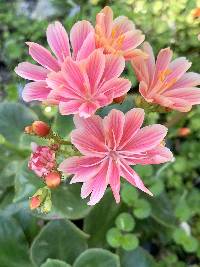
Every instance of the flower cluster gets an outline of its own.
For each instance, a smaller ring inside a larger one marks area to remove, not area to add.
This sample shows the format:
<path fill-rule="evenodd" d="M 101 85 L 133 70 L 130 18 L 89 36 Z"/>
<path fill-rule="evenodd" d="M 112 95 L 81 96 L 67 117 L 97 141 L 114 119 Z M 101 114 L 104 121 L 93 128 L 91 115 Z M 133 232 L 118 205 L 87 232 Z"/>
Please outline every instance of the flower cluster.
<path fill-rule="evenodd" d="M 46 34 L 48 43 L 54 55 L 41 45 L 31 42 L 27 42 L 30 56 L 41 66 L 25 62 L 20 63 L 15 70 L 17 74 L 24 78 L 32 81 L 25 86 L 22 97 L 27 102 L 35 100 L 58 106 L 59 112 L 63 115 L 74 115 L 75 130 L 71 133 L 71 145 L 80 155 L 66 158 L 57 168 L 55 151 L 48 147 L 34 145 L 33 152 L 28 166 L 40 177 L 46 177 L 46 184 L 50 187 L 56 186 L 49 177 L 49 173 L 53 173 L 51 178 L 57 180 L 55 173 L 60 172 L 69 175 L 74 174 L 71 183 L 83 183 L 81 191 L 82 198 L 90 197 L 89 205 L 93 205 L 100 201 L 108 185 L 110 186 L 117 204 L 120 200 L 120 176 L 126 179 L 129 183 L 150 195 L 153 195 L 145 186 L 140 178 L 130 165 L 160 164 L 172 160 L 173 156 L 169 149 L 165 147 L 163 140 L 167 133 L 167 127 L 157 124 L 141 128 L 144 120 L 144 110 L 140 108 L 134 108 L 125 114 L 117 110 L 111 110 L 107 117 L 102 118 L 95 114 L 98 109 L 107 106 L 112 103 L 123 101 L 131 87 L 131 83 L 128 79 L 121 77 L 128 60 L 131 64 L 139 84 L 139 91 L 142 99 L 152 105 L 161 106 L 168 110 L 176 110 L 182 112 L 188 112 L 193 105 L 200 104 L 200 88 L 196 87 L 200 84 L 200 75 L 192 72 L 186 72 L 192 64 L 183 57 L 172 60 L 172 51 L 168 48 L 162 49 L 155 60 L 152 48 L 149 43 L 143 42 L 145 38 L 141 31 L 136 29 L 134 23 L 126 17 L 121 16 L 114 19 L 111 7 L 106 7 L 97 14 L 95 26 L 85 20 L 75 23 L 70 32 L 69 36 L 60 22 L 56 22 L 48 26 Z M 25 129 L 28 134 L 35 134 L 53 141 L 53 145 L 66 143 L 41 123 Z M 36 194 L 32 207 L 38 207 L 40 198 Z M 143 43 L 142 50 L 138 48 Z"/>

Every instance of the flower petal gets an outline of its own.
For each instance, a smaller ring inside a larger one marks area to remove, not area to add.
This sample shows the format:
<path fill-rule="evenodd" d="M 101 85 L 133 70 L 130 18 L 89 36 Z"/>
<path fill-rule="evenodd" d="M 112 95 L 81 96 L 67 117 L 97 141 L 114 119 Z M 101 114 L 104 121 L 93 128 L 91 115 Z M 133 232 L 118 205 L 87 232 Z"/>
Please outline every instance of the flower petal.
<path fill-rule="evenodd" d="M 102 79 L 105 81 L 109 80 L 116 77 L 116 78 L 120 76 L 120 75 L 123 71 L 125 67 L 125 61 L 123 57 L 110 54 L 106 55 L 105 54 L 105 59 L 106 59 L 105 63 L 105 67 Z"/>
<path fill-rule="evenodd" d="M 112 191 L 115 199 L 117 204 L 118 202 L 119 204 L 120 200 L 120 169 L 118 165 L 111 159 L 110 158 L 107 174 L 107 180 L 108 180 Z"/>
<path fill-rule="evenodd" d="M 140 30 L 136 30 L 132 31 L 134 30 L 126 32 L 123 36 L 124 38 L 122 45 L 122 48 L 120 49 L 125 50 L 131 50 L 137 47 L 138 46 L 144 41 L 145 37 Z"/>
<path fill-rule="evenodd" d="M 49 72 L 48 70 L 40 66 L 35 65 L 28 62 L 23 62 L 19 64 L 18 65 L 15 69 L 15 72 L 20 76 L 25 79 L 36 81 L 41 81 L 46 79 L 47 75 Z"/>
<path fill-rule="evenodd" d="M 111 110 L 109 114 L 103 119 L 103 123 L 105 135 L 108 146 L 115 150 L 118 146 L 120 142 L 121 138 L 123 134 L 124 121 L 125 117 L 123 113 L 121 111 L 113 109 L 114 110 Z"/>
<path fill-rule="evenodd" d="M 118 97 L 122 96 L 128 92 L 131 87 L 131 83 L 128 79 L 120 78 L 114 78 L 110 80 L 105 82 L 101 88 L 99 90 L 100 92 L 105 94 L 106 96 L 115 98 Z"/>
<path fill-rule="evenodd" d="M 123 132 L 123 135 L 120 142 L 120 149 L 124 149 L 123 148 L 134 136 L 140 128 L 141 127 L 144 120 L 144 110 L 139 108 L 134 108 L 127 112 L 125 116 L 125 120 Z"/>
<path fill-rule="evenodd" d="M 47 40 L 49 45 L 51 49 L 59 60 L 61 62 L 63 62 L 66 57 L 69 56 L 70 56 L 70 49 L 68 35 L 65 29 L 60 22 L 56 21 L 54 24 L 50 24 L 47 29 Z"/>
<path fill-rule="evenodd" d="M 93 31 L 91 31 L 87 36 L 83 42 L 82 46 L 80 48 L 77 54 L 76 60 L 78 61 L 86 59 L 95 49 L 95 35 Z"/>
<path fill-rule="evenodd" d="M 81 105 L 83 103 L 78 100 L 69 100 L 66 102 L 59 102 L 59 110 L 62 115 L 78 114 L 77 113 L 79 112 L 79 108 Z"/>
<path fill-rule="evenodd" d="M 196 86 L 200 85 L 200 74 L 192 72 L 187 72 L 189 73 L 185 73 L 170 89 L 183 88 Z"/>
<path fill-rule="evenodd" d="M 118 36 L 124 34 L 122 33 L 126 33 L 126 32 L 135 30 L 135 26 L 133 22 L 126 17 L 124 16 L 120 16 L 116 18 L 115 18 L 113 22 L 113 29 L 116 30 L 115 36 L 118 37 Z"/>
<path fill-rule="evenodd" d="M 82 104 L 79 108 L 79 116 L 85 118 L 85 119 L 88 118 L 94 114 L 99 107 L 99 105 L 98 105 L 94 102 L 84 102 L 86 103 L 82 103 Z"/>
<path fill-rule="evenodd" d="M 139 153 L 147 151 L 154 148 L 162 142 L 167 133 L 167 128 L 164 126 L 159 124 L 155 124 L 153 125 L 144 127 L 137 132 L 134 137 L 128 144 L 124 146 L 123 150 L 126 151 L 128 152 L 126 153 Z"/>
<path fill-rule="evenodd" d="M 96 19 L 96 27 L 100 29 L 101 33 L 107 37 L 109 37 L 111 33 L 112 29 L 113 16 L 113 12 L 111 8 L 108 6 L 106 6 L 97 14 Z"/>
<path fill-rule="evenodd" d="M 47 49 L 40 45 L 36 43 L 32 42 L 26 42 L 26 43 L 29 47 L 29 53 L 35 61 L 42 65 L 44 67 L 52 71 L 59 71 L 60 69 L 60 67 L 57 61 L 51 54 Z"/>
<path fill-rule="evenodd" d="M 88 21 L 84 20 L 83 21 L 79 21 L 76 23 L 75 23 L 70 32 L 70 39 L 73 51 L 73 58 L 76 59 L 78 52 L 81 48 L 83 44 L 83 43 L 87 37 L 91 32 L 94 32 L 94 29 L 92 25 Z"/>
<path fill-rule="evenodd" d="M 42 101 L 47 99 L 48 95 L 49 94 L 51 90 L 47 85 L 45 81 L 37 81 L 35 82 L 31 82 L 25 85 L 24 89 L 22 93 L 22 99 L 23 97 L 24 101 L 29 102 L 35 100 Z"/>

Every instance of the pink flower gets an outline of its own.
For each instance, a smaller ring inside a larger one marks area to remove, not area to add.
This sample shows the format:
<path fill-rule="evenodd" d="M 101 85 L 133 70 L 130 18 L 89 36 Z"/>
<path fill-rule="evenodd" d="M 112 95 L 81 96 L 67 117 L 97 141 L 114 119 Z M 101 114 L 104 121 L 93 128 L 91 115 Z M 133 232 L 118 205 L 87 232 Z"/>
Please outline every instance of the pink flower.
<path fill-rule="evenodd" d="M 124 16 L 119 16 L 113 20 L 113 12 L 110 7 L 106 6 L 97 14 L 96 19 L 96 25 L 95 29 L 96 33 L 96 48 L 101 47 L 104 49 L 104 53 L 108 54 L 112 53 L 113 54 L 122 55 L 127 61 L 138 55 L 146 56 L 141 50 L 135 48 L 139 46 L 143 42 L 145 38 L 140 31 L 135 29 L 134 23 Z"/>
<path fill-rule="evenodd" d="M 48 146 L 40 146 L 35 143 L 32 143 L 32 152 L 28 165 L 29 168 L 33 171 L 40 177 L 44 177 L 56 167 L 55 151 L 51 150 Z"/>
<path fill-rule="evenodd" d="M 168 48 L 162 49 L 159 53 L 155 62 L 154 56 L 152 48 L 149 44 L 145 42 L 143 46 L 144 52 L 148 54 L 149 58 L 145 60 L 145 59 L 139 56 L 132 61 L 132 66 L 138 79 L 140 83 L 139 88 L 140 93 L 144 97 L 147 102 L 159 104 L 159 105 L 173 109 L 183 112 L 187 112 L 191 110 L 192 106 L 196 104 L 200 104 L 200 88 L 195 87 L 200 84 L 200 75 L 196 73 L 192 72 L 185 73 L 190 68 L 191 64 L 184 56 L 171 61 L 173 52 Z"/>
<path fill-rule="evenodd" d="M 46 82 L 47 75 L 52 72 L 56 72 L 60 71 L 62 62 L 64 61 L 66 57 L 71 57 L 69 40 L 68 35 L 64 28 L 60 22 L 56 22 L 48 26 L 46 34 L 48 43 L 55 56 L 55 57 L 44 47 L 36 43 L 30 42 L 26 42 L 29 47 L 29 53 L 34 60 L 42 66 L 35 65 L 28 62 L 22 62 L 15 68 L 15 72 L 20 76 L 26 79 L 34 81 L 27 84 L 24 89 L 22 95 L 23 99 L 27 102 L 34 100 L 45 101 L 47 97 L 51 90 L 48 86 Z M 70 39 L 73 52 L 72 57 L 73 59 L 78 61 L 83 59 L 87 57 L 95 48 L 95 42 L 94 29 L 92 25 L 87 21 L 80 21 L 75 23 L 70 32 Z"/>
<path fill-rule="evenodd" d="M 127 93 L 131 86 L 131 84 L 129 80 L 119 77 L 125 66 L 125 62 L 123 57 L 112 55 L 104 55 L 101 49 L 97 49 L 91 53 L 89 57 L 82 62 L 76 62 L 69 57 L 64 61 L 60 72 L 48 74 L 47 85 L 53 89 L 49 95 L 49 99 L 59 101 L 59 107 L 61 115 L 78 114 L 82 117 L 86 118 L 94 114 L 97 109 L 112 103 L 114 98 L 122 96 Z"/>
<path fill-rule="evenodd" d="M 112 110 L 107 117 L 103 119 L 99 116 L 95 115 L 87 119 L 83 119 L 78 116 L 74 117 L 76 129 L 72 132 L 71 141 L 83 155 L 66 159 L 60 164 L 59 169 L 65 173 L 70 174 L 75 174 L 71 181 L 73 183 L 82 182 L 81 197 L 86 198 L 91 194 L 89 205 L 93 205 L 100 201 L 108 185 L 110 185 L 117 204 L 120 200 L 120 176 L 124 177 L 129 183 L 150 195 L 153 195 L 144 185 L 137 173 L 129 165 L 143 164 L 158 164 L 172 160 L 172 152 L 161 144 L 167 132 L 167 128 L 161 125 L 157 124 L 141 128 L 144 118 L 144 113 L 143 109 L 136 108 L 131 110 L 124 115 L 120 110 Z"/>

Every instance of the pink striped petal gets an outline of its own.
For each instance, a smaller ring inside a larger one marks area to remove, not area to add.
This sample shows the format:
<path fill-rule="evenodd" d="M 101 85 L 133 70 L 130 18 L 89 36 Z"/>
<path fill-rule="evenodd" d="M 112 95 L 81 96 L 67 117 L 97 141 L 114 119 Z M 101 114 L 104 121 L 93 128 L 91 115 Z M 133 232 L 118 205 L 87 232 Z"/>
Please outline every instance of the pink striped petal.
<path fill-rule="evenodd" d="M 131 60 L 131 64 L 135 73 L 136 76 L 138 80 L 144 82 L 149 85 L 151 80 L 150 73 L 149 75 L 148 69 L 147 60 L 146 60 L 142 57 L 138 56 Z"/>
<path fill-rule="evenodd" d="M 29 47 L 29 53 L 35 61 L 42 65 L 44 67 L 52 71 L 59 71 L 60 69 L 60 67 L 57 61 L 51 54 L 47 49 L 40 45 L 36 43 L 30 42 L 26 42 L 26 43 Z"/>
<path fill-rule="evenodd" d="M 139 153 L 147 151 L 154 148 L 160 144 L 166 135 L 167 133 L 167 128 L 164 126 L 159 124 L 155 124 L 153 125 L 144 127 L 137 132 L 134 137 L 132 141 L 127 144 L 123 149 L 124 151 L 128 151 L 131 153 Z"/>
<path fill-rule="evenodd" d="M 118 165 L 111 159 L 110 158 L 109 162 L 107 174 L 107 180 L 108 180 L 112 191 L 115 199 L 117 204 L 118 203 L 120 202 L 120 170 Z"/>
<path fill-rule="evenodd" d="M 96 19 L 96 24 L 100 29 L 102 34 L 103 34 L 107 37 L 109 37 L 111 33 L 112 29 L 113 16 L 113 12 L 111 8 L 109 6 L 106 6 L 97 14 Z"/>
<path fill-rule="evenodd" d="M 95 50 L 89 57 L 86 64 L 86 69 L 90 85 L 91 89 L 91 92 L 95 92 L 100 81 L 102 77 L 104 71 L 105 65 L 105 56 L 104 56 L 102 51 L 98 50 Z"/>
<path fill-rule="evenodd" d="M 124 115 L 121 111 L 113 109 L 114 110 L 111 110 L 108 116 L 107 116 L 103 119 L 103 123 L 105 135 L 108 146 L 115 150 L 118 146 L 121 140 L 123 134 L 124 118 L 125 120 Z"/>
<path fill-rule="evenodd" d="M 84 129 L 80 129 L 72 131 L 71 138 L 72 143 L 73 143 L 82 154 L 89 156 L 93 156 L 98 155 L 98 157 L 103 157 L 107 154 L 105 154 L 106 150 L 106 146 L 103 143 L 99 142 L 98 138 L 96 136 L 90 135 L 90 138 L 88 138 L 88 134 L 86 133 L 85 133 Z"/>
<path fill-rule="evenodd" d="M 73 58 L 76 59 L 78 52 L 81 48 L 84 42 L 88 35 L 92 32 L 94 32 L 94 29 L 92 25 L 88 21 L 84 20 L 82 21 L 78 21 L 80 22 L 75 23 L 70 32 L 70 39 L 73 51 Z"/>
<path fill-rule="evenodd" d="M 87 36 L 83 42 L 83 43 L 77 54 L 76 60 L 78 61 L 86 59 L 95 49 L 95 34 L 92 30 Z"/>
<path fill-rule="evenodd" d="M 168 76 L 166 80 L 168 82 L 169 82 L 173 79 L 174 79 L 178 80 L 191 66 L 192 65 L 191 62 L 189 62 L 186 58 L 182 57 L 181 57 L 179 58 L 178 58 L 173 61 L 169 64 L 169 69 L 172 71 Z"/>
<path fill-rule="evenodd" d="M 125 116 L 125 120 L 123 132 L 123 135 L 120 142 L 120 149 L 122 149 L 134 136 L 138 131 L 142 125 L 144 120 L 144 110 L 139 108 L 134 108 L 127 112 Z"/>
<path fill-rule="evenodd" d="M 100 106 L 93 102 L 84 102 L 86 103 L 82 103 L 82 104 L 79 108 L 79 116 L 85 118 L 85 119 L 88 118 L 94 114 L 99 107 Z"/>
<path fill-rule="evenodd" d="M 200 74 L 192 72 L 187 72 L 189 73 L 185 73 L 170 89 L 183 88 L 196 86 L 200 85 Z"/>
<path fill-rule="evenodd" d="M 88 135 L 88 136 L 93 135 L 98 138 L 100 142 L 104 142 L 104 131 L 101 117 L 96 115 L 93 116 L 87 119 L 84 119 L 77 115 L 75 116 L 74 117 L 74 123 L 77 129 L 78 128 L 83 128 L 84 130 Z"/>
<path fill-rule="evenodd" d="M 118 37 L 118 36 L 123 34 L 129 31 L 131 31 L 135 30 L 135 26 L 133 22 L 126 17 L 124 16 L 120 16 L 116 18 L 115 18 L 113 22 L 113 29 L 117 29 L 116 30 L 115 36 Z"/>
<path fill-rule="evenodd" d="M 130 31 L 126 32 L 123 36 L 124 36 L 124 40 L 122 44 L 122 50 L 130 50 L 136 48 L 138 46 L 144 41 L 145 37 L 142 33 L 142 32 L 138 30 L 133 30 L 135 31 Z"/>
<path fill-rule="evenodd" d="M 81 105 L 83 103 L 78 100 L 70 100 L 66 102 L 59 102 L 59 110 L 62 115 L 64 115 L 77 114 L 79 110 L 79 108 Z"/>
<path fill-rule="evenodd" d="M 23 97 L 24 101 L 29 102 L 34 100 L 43 101 L 47 99 L 48 95 L 49 94 L 51 90 L 47 85 L 45 81 L 35 81 L 37 82 L 33 82 L 26 84 L 22 93 L 22 99 Z"/>
<path fill-rule="evenodd" d="M 60 22 L 56 21 L 54 24 L 50 24 L 47 29 L 47 40 L 49 45 L 51 49 L 59 60 L 61 62 L 63 62 L 66 57 L 69 56 L 70 56 L 70 49 L 68 35 L 65 29 Z"/>
<path fill-rule="evenodd" d="M 122 163 L 121 161 L 121 174 L 129 183 L 138 188 L 142 191 L 152 196 L 154 195 L 147 189 L 138 175 L 126 162 L 124 159 Z"/>
<path fill-rule="evenodd" d="M 154 73 L 155 67 L 155 59 L 152 47 L 151 46 L 148 42 L 144 42 L 143 45 L 143 49 L 146 54 L 147 52 L 148 58 L 146 60 L 147 65 L 148 69 L 149 77 L 152 79 Z"/>
<path fill-rule="evenodd" d="M 114 78 L 104 83 L 102 87 L 100 88 L 100 92 L 104 93 L 105 95 L 109 97 L 110 96 L 114 98 L 121 96 L 122 96 L 128 92 L 131 87 L 131 83 L 128 79 L 120 78 Z"/>
<path fill-rule="evenodd" d="M 170 61 L 171 61 L 173 53 L 172 52 L 170 49 L 171 48 L 164 48 L 166 49 L 161 49 L 160 52 L 159 52 L 157 57 L 155 69 L 154 82 L 155 83 L 159 77 L 160 73 L 165 70 L 168 69 Z"/>
<path fill-rule="evenodd" d="M 123 71 L 125 67 L 125 61 L 123 57 L 110 54 L 109 55 L 105 55 L 105 59 L 106 59 L 105 63 L 105 67 L 102 79 L 106 81 L 116 77 L 116 78 L 120 76 L 120 75 Z"/>
<path fill-rule="evenodd" d="M 41 81 L 46 79 L 47 75 L 49 72 L 48 70 L 40 66 L 35 65 L 28 62 L 23 62 L 19 64 L 18 65 L 15 69 L 15 72 L 20 76 L 25 79 L 36 81 Z"/>

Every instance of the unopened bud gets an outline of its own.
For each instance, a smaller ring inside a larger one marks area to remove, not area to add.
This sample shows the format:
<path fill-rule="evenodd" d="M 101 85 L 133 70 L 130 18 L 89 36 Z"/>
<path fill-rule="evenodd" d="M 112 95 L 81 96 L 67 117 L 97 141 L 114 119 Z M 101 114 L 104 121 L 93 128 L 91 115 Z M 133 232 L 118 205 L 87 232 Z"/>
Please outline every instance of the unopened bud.
<path fill-rule="evenodd" d="M 44 137 L 48 135 L 50 131 L 50 128 L 48 124 L 42 121 L 35 121 L 34 123 L 33 121 L 32 128 L 33 133 L 34 133 L 39 136 L 42 137 Z"/>
<path fill-rule="evenodd" d="M 185 127 L 181 128 L 178 130 L 178 136 L 183 137 L 184 137 L 188 136 L 191 132 L 191 130 L 189 128 Z"/>
<path fill-rule="evenodd" d="M 26 126 L 24 130 L 25 133 L 29 134 L 33 134 L 33 131 L 32 126 Z"/>
<path fill-rule="evenodd" d="M 121 104 L 125 99 L 127 95 L 128 94 L 124 94 L 124 95 L 113 99 L 113 102 L 119 104 Z"/>
<path fill-rule="evenodd" d="M 40 206 L 42 201 L 41 202 L 41 197 L 39 196 L 33 196 L 30 200 L 29 205 L 31 210 L 33 210 L 39 207 Z"/>
<path fill-rule="evenodd" d="M 61 176 L 58 172 L 54 171 L 55 172 L 50 172 L 45 178 L 46 185 L 50 188 L 54 188 L 58 187 L 58 186 L 61 182 Z"/>

